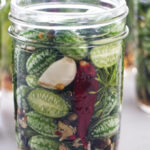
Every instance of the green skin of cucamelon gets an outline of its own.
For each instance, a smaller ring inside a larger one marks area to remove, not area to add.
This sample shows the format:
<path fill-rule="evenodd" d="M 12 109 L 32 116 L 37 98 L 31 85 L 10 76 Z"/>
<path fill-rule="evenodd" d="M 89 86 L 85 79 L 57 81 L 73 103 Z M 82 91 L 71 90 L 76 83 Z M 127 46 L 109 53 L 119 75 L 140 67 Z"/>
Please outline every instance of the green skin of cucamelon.
<path fill-rule="evenodd" d="M 100 117 L 98 116 L 104 117 L 109 115 L 113 110 L 119 102 L 119 100 L 116 94 L 114 93 L 115 94 L 107 93 L 109 94 L 105 93 L 104 94 L 101 98 L 100 101 L 99 99 L 95 105 L 95 111 L 93 115 L 93 117 Z"/>
<path fill-rule="evenodd" d="M 106 138 L 110 136 L 112 136 L 116 134 L 117 131 L 118 133 L 119 125 L 119 117 L 117 116 L 111 116 L 107 117 L 101 120 L 95 125 L 94 126 L 93 128 L 92 126 L 90 133 L 89 133 L 92 139 L 93 138 Z"/>
<path fill-rule="evenodd" d="M 63 117 L 67 115 L 69 111 L 69 107 L 66 101 L 59 96 L 53 93 L 43 89 L 35 89 L 33 90 L 32 90 L 29 94 L 27 98 L 28 100 L 28 102 L 31 108 L 40 114 L 44 115 L 48 117 L 55 118 L 59 118 Z"/>
<path fill-rule="evenodd" d="M 26 77 L 26 81 L 29 87 L 34 88 L 38 86 L 38 78 L 34 75 L 29 75 Z"/>
<path fill-rule="evenodd" d="M 28 113 L 27 114 L 27 123 L 29 126 L 30 127 L 35 131 L 40 134 L 42 134 L 44 136 L 56 138 L 54 137 L 58 137 L 59 136 L 55 135 L 55 133 L 58 129 L 57 130 L 57 125 L 54 121 L 53 119 L 46 117 L 35 112 L 30 112 Z"/>
<path fill-rule="evenodd" d="M 45 136 L 33 136 L 29 141 L 29 143 L 30 147 L 34 150 L 57 150 L 59 147 L 60 143 L 58 141 L 44 137 Z"/>
<path fill-rule="evenodd" d="M 49 66 L 51 64 L 57 60 L 56 55 L 57 57 L 56 53 L 51 50 L 41 50 L 40 52 L 40 50 L 36 52 L 31 55 L 27 61 L 26 64 L 27 71 L 29 74 L 36 75 L 39 77 Z"/>

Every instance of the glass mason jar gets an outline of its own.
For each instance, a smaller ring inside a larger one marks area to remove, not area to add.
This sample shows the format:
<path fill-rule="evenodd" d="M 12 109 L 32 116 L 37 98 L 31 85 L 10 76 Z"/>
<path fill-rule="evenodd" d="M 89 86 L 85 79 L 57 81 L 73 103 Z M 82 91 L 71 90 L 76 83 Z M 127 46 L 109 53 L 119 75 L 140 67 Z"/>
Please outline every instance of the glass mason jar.
<path fill-rule="evenodd" d="M 126 26 L 126 17 L 128 13 L 128 9 L 124 0 L 119 1 L 117 0 L 91 0 L 87 1 L 83 0 L 76 0 L 50 1 L 17 1 L 13 0 L 11 6 L 10 19 L 12 23 L 9 32 L 13 39 L 13 76 L 16 125 L 18 147 L 25 150 L 33 149 L 34 150 L 44 150 L 48 149 L 61 150 L 94 150 L 98 149 L 109 150 L 117 150 L 118 146 L 120 123 L 120 115 L 122 98 L 124 55 L 124 38 L 128 35 L 128 30 Z"/>
<path fill-rule="evenodd" d="M 127 2 L 127 4 L 129 8 L 129 14 L 127 18 L 127 24 L 129 28 L 130 32 L 128 36 L 126 41 L 125 56 L 124 65 L 125 63 L 125 69 L 128 70 L 132 71 L 133 67 L 134 69 L 135 63 L 135 49 L 137 41 L 135 30 L 136 24 L 136 11 L 137 7 L 135 6 L 137 6 L 136 2 L 137 4 L 137 0 L 126 0 Z"/>
<path fill-rule="evenodd" d="M 12 55 L 11 48 L 12 50 L 11 42 L 12 44 L 11 39 L 8 33 L 8 27 L 10 26 L 10 22 L 8 18 L 8 14 L 10 10 L 10 0 L 2 0 L 4 6 L 3 7 L 1 11 L 1 16 L 0 20 L 1 24 L 1 86 L 4 91 L 12 91 L 12 70 L 11 66 L 12 62 Z"/>
<path fill-rule="evenodd" d="M 3 6 L 2 1 L 0 0 L 0 53 L 1 51 L 1 10 Z M 1 58 L 1 52 L 0 54 L 0 60 Z M 0 63 L 1 65 L 1 61 Z"/>
<path fill-rule="evenodd" d="M 137 78 L 137 91 L 138 101 L 141 108 L 147 112 L 150 113 L 150 1 L 148 0 L 140 0 L 138 3 L 138 45 L 137 64 L 138 71 Z"/>
<path fill-rule="evenodd" d="M 1 44 L 2 32 L 1 30 L 3 28 L 1 27 L 2 25 L 2 8 L 4 7 L 5 3 L 5 1 L 1 0 L 0 1 L 0 67 L 1 65 L 1 46 L 2 48 Z M 0 79 L 0 89 L 1 87 L 1 77 Z"/>

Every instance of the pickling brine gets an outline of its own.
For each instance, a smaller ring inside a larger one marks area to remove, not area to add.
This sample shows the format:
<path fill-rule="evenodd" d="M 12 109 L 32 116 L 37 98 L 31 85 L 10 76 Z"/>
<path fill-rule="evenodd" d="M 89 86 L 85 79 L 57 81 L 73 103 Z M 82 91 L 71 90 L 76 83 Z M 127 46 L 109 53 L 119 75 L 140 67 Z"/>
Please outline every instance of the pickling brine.
<path fill-rule="evenodd" d="M 124 12 L 122 17 L 114 20 L 110 23 L 102 24 L 106 20 L 113 17 L 109 12 L 106 16 L 101 16 L 97 19 L 97 15 L 113 10 L 114 5 L 112 3 L 100 2 L 101 6 L 87 4 L 81 1 L 82 3 L 74 2 L 74 6 L 70 1 L 66 3 L 39 3 L 26 6 L 25 9 L 38 14 L 43 13 L 43 16 L 38 16 L 40 23 L 35 21 L 32 15 L 24 22 L 24 24 L 14 22 L 15 17 L 20 17 L 13 15 L 13 9 L 9 17 L 13 23 L 10 29 L 10 33 L 13 38 L 13 67 L 14 77 L 13 81 L 14 87 L 14 93 L 16 125 L 18 148 L 25 150 L 103 150 L 117 150 L 119 141 L 120 115 L 122 100 L 124 44 L 124 39 L 128 32 L 126 27 L 125 18 L 127 14 L 127 8 L 124 2 Z M 12 6 L 15 11 L 15 6 L 12 2 Z M 34 25 L 29 25 L 30 20 Z"/>

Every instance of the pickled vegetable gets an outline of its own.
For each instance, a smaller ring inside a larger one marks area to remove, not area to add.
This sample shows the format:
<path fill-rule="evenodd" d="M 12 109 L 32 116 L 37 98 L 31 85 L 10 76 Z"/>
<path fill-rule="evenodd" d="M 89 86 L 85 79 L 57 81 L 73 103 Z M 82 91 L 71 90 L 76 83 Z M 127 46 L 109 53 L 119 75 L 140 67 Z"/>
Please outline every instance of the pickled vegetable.
<path fill-rule="evenodd" d="M 115 135 L 119 128 L 119 120 L 118 116 L 113 116 L 109 117 L 111 116 L 108 117 L 103 119 L 94 126 L 90 132 L 90 136 L 93 138 L 101 138 L 112 137 L 110 136 Z"/>
<path fill-rule="evenodd" d="M 92 20 L 90 20 L 90 25 L 88 26 L 82 15 L 80 15 L 84 10 L 87 14 L 94 11 L 93 6 L 89 6 L 84 9 L 76 8 L 48 8 L 50 9 L 43 8 L 42 10 L 52 13 L 54 11 L 58 11 L 58 15 L 63 14 L 62 11 L 66 13 L 65 17 L 70 20 L 66 27 L 62 25 L 62 30 L 59 26 L 55 25 L 55 21 L 63 19 L 64 18 L 54 18 L 54 22 L 53 26 L 50 21 L 46 29 L 43 28 L 42 23 L 40 24 L 40 28 L 32 28 L 28 27 L 24 28 L 18 28 L 18 32 L 16 33 L 21 40 L 14 40 L 14 81 L 17 106 L 16 104 L 18 126 L 17 127 L 17 132 L 21 133 L 21 145 L 23 145 L 22 149 L 29 150 L 29 149 L 36 150 L 93 150 L 97 149 L 102 150 L 117 150 L 120 124 L 120 112 L 122 97 L 123 62 L 124 46 L 123 40 L 118 37 L 125 34 L 125 22 L 122 20 L 116 20 L 115 22 L 100 26 L 94 26 Z M 73 30 L 72 18 L 77 11 L 79 18 L 76 21 L 78 25 Z M 104 1 L 102 8 L 96 7 L 99 12 L 99 8 L 103 12 L 107 6 Z M 78 5 L 84 7 L 83 3 L 88 1 L 81 0 L 83 1 L 76 0 L 75 2 L 82 2 Z M 93 1 L 90 0 L 87 2 L 99 4 L 101 2 L 97 0 Z M 61 2 L 71 2 L 67 7 L 72 6 L 71 0 L 64 0 Z M 69 11 L 72 11 L 72 17 L 68 18 Z M 80 21 L 87 26 L 84 28 L 80 25 Z M 91 10 L 86 10 L 92 8 Z M 41 17 L 40 19 L 45 19 Z"/>
<path fill-rule="evenodd" d="M 59 118 L 67 115 L 69 111 L 69 107 L 66 101 L 59 96 L 53 93 L 43 89 L 38 88 L 40 89 L 35 89 L 30 92 L 27 98 L 28 100 L 28 102 L 31 108 L 32 108 L 37 112 L 43 115 L 54 118 Z"/>
<path fill-rule="evenodd" d="M 57 124 L 50 118 L 48 118 L 44 116 L 34 112 L 29 112 L 27 115 L 27 122 L 30 127 L 37 132 L 45 136 L 50 137 L 57 137 L 57 135 L 55 135 L 55 133 L 57 129 Z"/>
<path fill-rule="evenodd" d="M 28 59 L 26 64 L 27 72 L 32 75 L 40 76 L 49 66 L 51 64 L 55 61 L 57 60 L 56 57 L 57 56 L 55 52 L 53 52 L 50 50 L 42 50 L 38 51 L 30 56 L 29 59 Z"/>
<path fill-rule="evenodd" d="M 29 143 L 30 147 L 34 150 L 57 150 L 59 147 L 60 143 L 52 139 L 47 138 L 42 136 L 33 136 L 29 141 Z"/>

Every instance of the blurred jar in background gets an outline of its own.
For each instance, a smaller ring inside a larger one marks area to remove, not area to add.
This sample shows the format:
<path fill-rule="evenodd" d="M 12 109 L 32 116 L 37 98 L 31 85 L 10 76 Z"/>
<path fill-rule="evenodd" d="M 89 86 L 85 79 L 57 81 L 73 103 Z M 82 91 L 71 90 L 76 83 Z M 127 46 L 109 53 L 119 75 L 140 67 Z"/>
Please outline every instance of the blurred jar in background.
<path fill-rule="evenodd" d="M 0 0 L 0 61 L 1 59 L 1 15 L 2 5 L 2 1 Z M 1 60 L 0 63 L 1 65 Z M 0 86 L 1 86 L 1 85 L 0 84 Z"/>
<path fill-rule="evenodd" d="M 0 48 L 1 46 L 0 52 L 1 56 L 0 63 L 0 76 L 1 84 L 0 107 L 0 122 L 2 126 L 0 128 L 1 131 L 10 133 L 13 131 L 12 129 L 14 125 L 13 112 L 14 112 L 13 105 L 12 86 L 12 67 L 11 43 L 11 39 L 9 35 L 8 34 L 8 28 L 10 24 L 10 22 L 8 19 L 8 15 L 10 7 L 10 0 L 0 0 L 1 1 L 3 6 L 0 12 L 0 17 L 1 39 L 1 43 Z"/>
<path fill-rule="evenodd" d="M 125 69 L 128 70 L 132 70 L 135 64 L 135 57 L 134 52 L 136 43 L 135 32 L 136 20 L 135 20 L 136 4 L 136 0 L 126 0 L 127 2 L 127 4 L 129 8 L 129 14 L 127 18 L 127 23 L 129 27 L 130 31 L 129 35 L 126 41 L 126 45 L 125 58 L 124 65 L 125 63 Z"/>
<path fill-rule="evenodd" d="M 12 62 L 11 57 L 12 59 L 11 50 L 11 39 L 8 34 L 8 28 L 10 24 L 9 20 L 8 19 L 8 15 L 10 8 L 10 0 L 0 0 L 4 3 L 2 4 L 5 4 L 1 11 L 1 88 L 6 91 L 12 91 L 12 71 L 11 66 Z"/>
<path fill-rule="evenodd" d="M 2 23 L 2 10 L 5 4 L 5 1 L 4 0 L 0 0 L 0 68 L 1 66 L 1 48 L 2 48 L 1 44 L 2 32 L 1 34 L 2 30 L 1 32 L 2 27 L 1 29 Z M 1 82 L 1 76 L 0 78 L 0 84 Z M 1 88 L 1 83 L 0 86 Z"/>
<path fill-rule="evenodd" d="M 138 45 L 137 64 L 138 71 L 137 78 L 137 93 L 139 105 L 143 110 L 149 113 L 150 113 L 150 0 L 139 0 L 138 3 Z"/>

